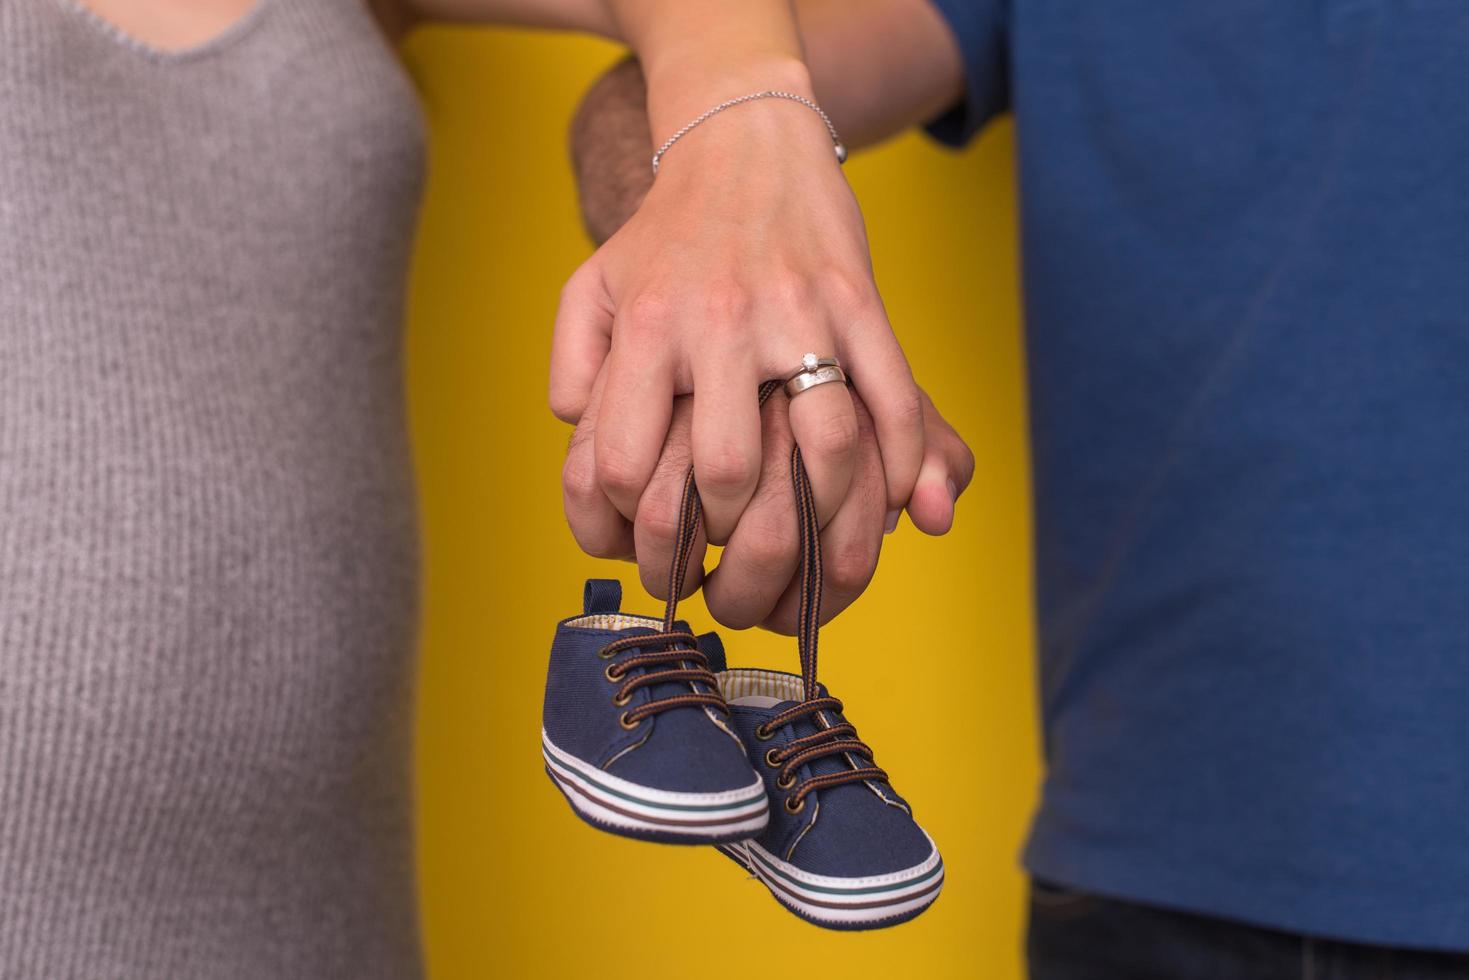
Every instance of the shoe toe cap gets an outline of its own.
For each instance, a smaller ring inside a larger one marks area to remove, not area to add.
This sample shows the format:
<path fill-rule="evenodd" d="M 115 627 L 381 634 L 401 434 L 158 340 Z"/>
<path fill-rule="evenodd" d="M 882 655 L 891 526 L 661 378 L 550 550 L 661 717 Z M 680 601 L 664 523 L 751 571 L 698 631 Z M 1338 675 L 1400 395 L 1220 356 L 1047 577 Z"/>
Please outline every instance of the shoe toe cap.
<path fill-rule="evenodd" d="M 895 874 L 923 865 L 934 855 L 935 844 L 905 809 L 885 802 L 864 784 L 851 784 L 821 793 L 819 815 L 810 832 L 804 835 L 791 858 L 801 869 L 817 875 L 853 878 Z"/>

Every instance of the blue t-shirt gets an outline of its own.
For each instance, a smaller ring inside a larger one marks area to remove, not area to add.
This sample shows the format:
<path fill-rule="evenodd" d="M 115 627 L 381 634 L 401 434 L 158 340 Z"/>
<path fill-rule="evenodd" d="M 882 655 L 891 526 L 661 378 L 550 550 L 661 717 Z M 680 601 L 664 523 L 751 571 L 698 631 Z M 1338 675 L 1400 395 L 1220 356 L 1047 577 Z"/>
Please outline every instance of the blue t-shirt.
<path fill-rule="evenodd" d="M 967 101 L 931 126 L 940 139 L 960 143 L 1005 109 L 1016 117 L 1036 513 L 1041 682 L 1048 775 L 1024 860 L 1033 874 L 1100 893 L 1310 934 L 1383 944 L 1469 951 L 1469 2 L 1449 0 L 935 0 L 959 39 L 967 67 Z"/>

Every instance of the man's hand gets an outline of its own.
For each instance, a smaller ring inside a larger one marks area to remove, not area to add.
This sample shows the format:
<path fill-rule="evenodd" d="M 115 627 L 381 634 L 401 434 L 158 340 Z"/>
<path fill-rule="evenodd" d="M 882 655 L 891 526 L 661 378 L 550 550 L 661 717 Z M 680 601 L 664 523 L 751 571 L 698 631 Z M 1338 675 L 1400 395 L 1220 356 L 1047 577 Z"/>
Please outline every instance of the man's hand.
<path fill-rule="evenodd" d="M 719 566 L 703 578 L 702 557 L 707 543 L 701 531 L 684 585 L 684 597 L 703 587 L 708 608 L 717 621 L 736 630 L 758 625 L 788 634 L 795 631 L 799 596 L 799 558 L 796 515 L 790 469 L 791 434 L 786 397 L 777 392 L 761 412 L 763 456 L 758 484 L 723 552 Z M 649 485 L 639 501 L 634 522 L 630 522 L 604 497 L 596 478 L 594 452 L 597 417 L 595 409 L 583 416 L 572 438 L 563 473 L 564 505 L 574 535 L 585 551 L 605 557 L 636 557 L 643 586 L 656 597 L 665 599 L 684 481 L 692 458 L 693 405 L 687 396 L 675 400 L 669 431 Z M 824 573 L 823 622 L 838 614 L 866 589 L 878 561 L 887 510 L 881 461 L 869 414 L 860 397 L 854 397 L 859 432 L 853 481 L 845 499 L 822 533 Z M 924 394 L 925 451 L 909 511 L 913 523 L 928 534 L 943 534 L 952 524 L 955 501 L 971 481 L 974 456 Z"/>

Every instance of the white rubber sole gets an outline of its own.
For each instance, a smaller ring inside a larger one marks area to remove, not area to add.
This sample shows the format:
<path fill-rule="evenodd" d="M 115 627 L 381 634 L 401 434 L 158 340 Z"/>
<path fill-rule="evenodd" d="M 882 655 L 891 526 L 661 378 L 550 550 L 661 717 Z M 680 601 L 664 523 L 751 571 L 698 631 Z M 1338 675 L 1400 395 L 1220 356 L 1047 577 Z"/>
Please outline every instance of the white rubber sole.
<path fill-rule="evenodd" d="M 943 885 L 944 867 L 937 848 L 933 847 L 930 856 L 918 865 L 887 875 L 848 878 L 814 875 L 778 858 L 752 840 L 718 845 L 719 849 L 742 864 L 765 884 L 775 898 L 797 915 L 818 925 L 840 929 L 878 928 L 908 920 L 919 914 L 937 899 Z"/>
<path fill-rule="evenodd" d="M 657 789 L 617 777 L 570 755 L 556 746 L 542 730 L 543 757 L 549 774 L 582 818 L 608 830 L 642 838 L 697 843 L 752 838 L 764 829 L 768 821 L 768 801 L 762 779 L 752 771 L 752 783 L 737 790 L 712 793 L 690 793 Z"/>

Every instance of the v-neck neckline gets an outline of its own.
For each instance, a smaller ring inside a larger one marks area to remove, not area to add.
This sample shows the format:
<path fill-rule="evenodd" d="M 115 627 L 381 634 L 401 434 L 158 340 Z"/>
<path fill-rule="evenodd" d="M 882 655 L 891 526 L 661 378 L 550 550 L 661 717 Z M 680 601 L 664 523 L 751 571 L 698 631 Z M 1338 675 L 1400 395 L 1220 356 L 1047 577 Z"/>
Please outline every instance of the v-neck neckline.
<path fill-rule="evenodd" d="M 203 41 L 177 48 L 163 47 L 138 38 L 79 0 L 50 0 L 53 4 L 76 18 L 109 41 L 157 62 L 182 62 L 206 56 L 225 49 L 248 34 L 260 21 L 273 0 L 255 0 L 249 8 L 226 27 Z"/>

